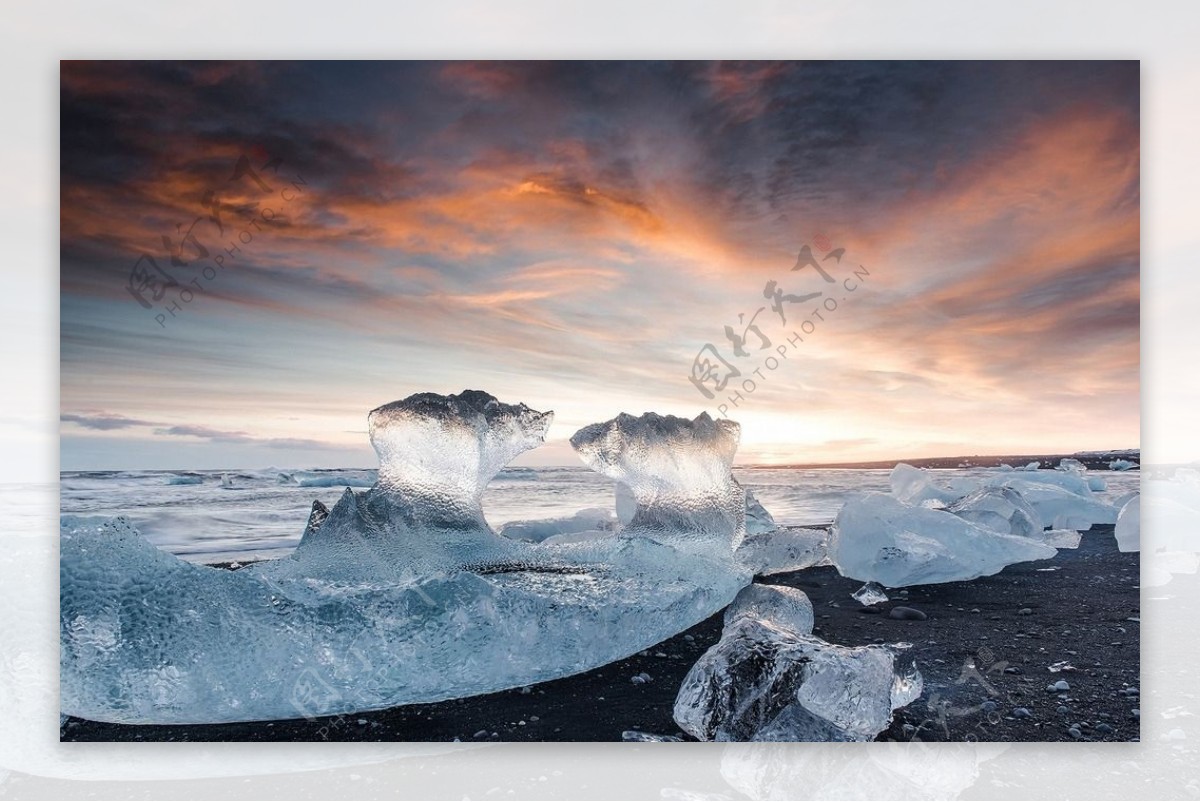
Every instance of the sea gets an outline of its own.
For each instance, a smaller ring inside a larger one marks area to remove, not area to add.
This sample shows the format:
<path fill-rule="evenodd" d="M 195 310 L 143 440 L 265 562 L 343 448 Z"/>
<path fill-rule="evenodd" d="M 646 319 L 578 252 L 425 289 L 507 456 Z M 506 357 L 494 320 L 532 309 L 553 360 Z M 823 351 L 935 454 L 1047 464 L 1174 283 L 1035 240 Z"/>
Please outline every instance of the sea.
<path fill-rule="evenodd" d="M 114 471 L 62 472 L 59 509 L 63 515 L 126 516 L 153 544 L 186 560 L 205 563 L 270 559 L 289 554 L 299 542 L 315 499 L 331 507 L 346 488 L 365 489 L 375 482 L 376 471 L 369 469 L 298 470 L 271 468 L 259 470 L 193 471 Z M 754 494 L 780 525 L 816 525 L 830 523 L 848 496 L 865 491 L 889 491 L 889 469 L 734 467 L 734 477 Z M 584 467 L 507 468 L 494 478 L 482 498 L 485 515 L 494 528 L 510 522 L 567 517 L 584 508 L 614 508 L 616 488 L 611 480 Z M 1095 495 L 1109 503 L 1140 487 L 1138 472 L 1089 471 L 1087 475 L 1104 478 L 1107 489 Z M 949 487 L 969 484 L 994 473 L 994 468 L 930 469 L 937 483 Z"/>

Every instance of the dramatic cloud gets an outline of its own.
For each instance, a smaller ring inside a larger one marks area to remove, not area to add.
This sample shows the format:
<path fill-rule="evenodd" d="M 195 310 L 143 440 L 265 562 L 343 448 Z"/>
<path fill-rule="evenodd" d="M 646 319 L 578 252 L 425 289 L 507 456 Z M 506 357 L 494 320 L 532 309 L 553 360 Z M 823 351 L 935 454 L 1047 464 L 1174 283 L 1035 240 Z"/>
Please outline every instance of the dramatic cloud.
<path fill-rule="evenodd" d="M 912 456 L 946 449 L 972 453 L 1130 446 L 1138 438 L 1139 110 L 1137 62 L 361 63 L 64 63 L 62 69 L 62 417 L 120 457 L 120 432 L 154 439 L 175 457 L 195 443 L 225 447 L 232 465 L 252 446 L 327 450 L 330 465 L 362 445 L 366 410 L 414 392 L 478 388 L 557 412 L 552 439 L 619 412 L 726 413 L 743 423 L 742 460 L 811 461 Z M 709 343 L 743 375 L 709 399 L 688 380 L 696 355 Z M 753 371 L 830 300 L 840 305 L 778 367 L 756 377 Z M 845 257 L 825 263 L 833 285 L 812 270 L 791 271 L 800 247 L 827 238 Z M 823 296 L 772 310 L 769 281 L 786 297 Z M 725 329 L 748 336 L 742 358 Z M 752 320 L 773 345 L 760 351 Z M 856 291 L 844 288 L 862 265 Z"/>

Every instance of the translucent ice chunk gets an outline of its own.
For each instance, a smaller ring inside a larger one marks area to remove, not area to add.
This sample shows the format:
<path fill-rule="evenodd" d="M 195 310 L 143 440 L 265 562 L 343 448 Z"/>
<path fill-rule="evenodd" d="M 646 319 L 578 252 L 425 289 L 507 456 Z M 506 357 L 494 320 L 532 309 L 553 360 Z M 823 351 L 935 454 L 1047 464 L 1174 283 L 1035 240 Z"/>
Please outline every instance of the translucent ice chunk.
<path fill-rule="evenodd" d="M 1031 505 L 1025 501 L 1017 490 L 1007 486 L 981 488 L 952 503 L 946 510 L 973 523 L 1002 533 L 1033 537 L 1043 530 L 1042 520 Z"/>
<path fill-rule="evenodd" d="M 380 482 L 364 493 L 347 490 L 331 511 L 315 503 L 301 545 L 293 556 L 229 571 L 187 563 L 150 545 L 124 520 L 62 519 L 60 576 L 62 712 L 94 720 L 133 723 L 196 723 L 279 719 L 353 712 L 492 692 L 585 671 L 646 649 L 724 609 L 751 576 L 732 559 L 732 540 L 741 519 L 721 530 L 703 514 L 701 536 L 725 542 L 725 549 L 684 550 L 668 544 L 696 538 L 698 530 L 672 531 L 672 522 L 690 520 L 664 500 L 647 506 L 660 514 L 651 538 L 634 526 L 619 536 L 551 547 L 502 538 L 487 527 L 478 501 L 488 480 L 508 458 L 540 441 L 550 415 L 500 403 L 487 394 L 466 392 L 458 396 L 417 396 L 372 412 L 370 433 L 381 459 Z M 681 479 L 712 471 L 712 449 L 700 439 L 676 439 L 670 448 Z M 667 493 L 667 499 L 688 498 L 688 513 L 724 508 L 686 493 Z M 655 451 L 654 437 L 647 432 L 645 448 Z"/>
<path fill-rule="evenodd" d="M 529 542 L 542 542 L 553 536 L 575 534 L 589 531 L 614 532 L 617 526 L 617 517 L 612 511 L 599 508 L 589 508 L 581 510 L 573 515 L 559 518 L 509 522 L 500 527 L 499 533 L 507 538 Z"/>
<path fill-rule="evenodd" d="M 724 625 L 728 626 L 740 617 L 748 616 L 800 634 L 812 633 L 814 622 L 813 606 L 806 594 L 797 589 L 785 586 L 754 583 L 743 588 L 724 613 Z"/>
<path fill-rule="evenodd" d="M 867 493 L 848 501 L 839 512 L 831 532 L 829 557 L 844 576 L 893 587 L 966 580 L 996 573 L 1008 564 L 1053 557 L 1055 549 L 1028 538 L 1002 533 L 974 524 L 948 512 L 907 505 L 888 495 L 877 493 Z"/>
<path fill-rule="evenodd" d="M 871 646 L 851 648 L 827 643 L 807 633 L 811 620 L 773 602 L 758 607 L 748 602 L 742 612 L 729 618 L 719 642 L 709 649 L 687 674 L 675 701 L 674 718 L 683 731 L 702 741 L 869 741 L 889 725 L 894 710 L 915 700 L 921 694 L 922 680 L 911 660 L 899 658 L 900 647 Z M 745 590 L 745 598 L 765 592 Z"/>
<path fill-rule="evenodd" d="M 829 535 L 825 530 L 785 526 L 757 534 L 748 534 L 736 550 L 735 557 L 738 562 L 748 567 L 758 576 L 764 576 L 800 570 L 827 562 L 827 543 Z"/>
<path fill-rule="evenodd" d="M 1094 492 L 1104 492 L 1107 488 L 1107 482 L 1103 477 L 1097 476 L 1089 476 L 1087 479 L 1089 489 Z"/>
<path fill-rule="evenodd" d="M 898 463 L 890 474 L 890 482 L 892 493 L 895 497 L 908 504 L 920 505 L 925 502 L 930 501 L 946 504 L 954 501 L 960 494 L 936 486 L 929 473 L 906 463 Z"/>
<path fill-rule="evenodd" d="M 1057 549 L 1073 549 L 1078 548 L 1082 538 L 1080 531 L 1070 529 L 1045 529 L 1031 536 L 1036 540 Z"/>
<path fill-rule="evenodd" d="M 1057 468 L 1057 470 L 1082 474 L 1086 473 L 1087 469 L 1085 465 L 1077 459 L 1071 458 L 1062 458 Z"/>
<path fill-rule="evenodd" d="M 1085 487 L 1085 496 L 1056 485 L 1036 480 L 1031 481 L 1023 478 L 1014 478 L 1006 480 L 1002 485 L 1018 491 L 1023 499 L 1033 507 L 1043 523 L 1057 529 L 1088 529 L 1094 524 L 1112 524 L 1116 522 L 1117 509 L 1093 496 Z M 1070 474 L 1061 474 L 1057 476 L 1073 478 Z"/>
<path fill-rule="evenodd" d="M 1123 459 L 1117 459 L 1110 462 L 1109 465 L 1110 470 L 1117 471 L 1127 471 L 1139 467 L 1138 463 Z"/>
<path fill-rule="evenodd" d="M 1126 503 L 1120 510 L 1115 529 L 1115 535 L 1119 550 L 1123 552 L 1135 552 L 1140 551 L 1140 496 L 1135 496 Z"/>
<path fill-rule="evenodd" d="M 540 413 L 522 405 L 504 405 L 485 392 L 465 391 L 458 395 L 419 394 L 375 409 L 368 416 L 370 438 L 380 460 L 377 484 L 362 493 L 347 489 L 319 528 L 307 530 L 294 554 L 259 570 L 299 572 L 311 578 L 342 579 L 380 578 L 509 562 L 521 559 L 515 543 L 492 532 L 484 518 L 480 499 L 487 484 L 511 458 L 542 443 L 554 413 Z"/>
<path fill-rule="evenodd" d="M 851 594 L 854 599 L 864 606 L 868 607 L 888 601 L 889 598 L 881 585 L 875 582 L 868 582 Z"/>
<path fill-rule="evenodd" d="M 1010 485 L 1015 482 L 1037 483 L 1059 487 L 1073 494 L 1088 498 L 1093 496 L 1087 479 L 1077 473 L 1052 470 L 1025 471 L 1020 477 L 989 476 L 984 482 L 985 486 L 999 486 Z"/>
<path fill-rule="evenodd" d="M 575 433 L 570 442 L 587 466 L 629 487 L 637 506 L 624 534 L 650 537 L 680 548 L 726 557 L 731 554 L 745 535 L 745 492 L 736 484 L 730 472 L 740 433 L 739 424 L 726 419 L 714 420 L 705 412 L 693 420 L 649 413 L 636 417 L 625 414 L 606 422 L 587 426 Z"/>
<path fill-rule="evenodd" d="M 761 534 L 773 531 L 777 526 L 772 515 L 758 500 L 751 491 L 745 490 L 745 526 L 747 535 Z"/>

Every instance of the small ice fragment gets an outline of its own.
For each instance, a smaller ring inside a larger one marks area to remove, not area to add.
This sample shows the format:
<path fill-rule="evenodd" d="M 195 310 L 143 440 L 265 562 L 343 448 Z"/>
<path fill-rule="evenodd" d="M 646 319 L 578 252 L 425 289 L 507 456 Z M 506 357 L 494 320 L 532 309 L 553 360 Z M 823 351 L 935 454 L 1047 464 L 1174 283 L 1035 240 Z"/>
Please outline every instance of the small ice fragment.
<path fill-rule="evenodd" d="M 1050 673 L 1073 672 L 1077 669 L 1068 661 L 1059 661 L 1047 667 Z"/>
<path fill-rule="evenodd" d="M 1110 462 L 1109 465 L 1110 470 L 1117 471 L 1127 471 L 1139 467 L 1138 463 L 1123 459 L 1117 459 Z"/>
<path fill-rule="evenodd" d="M 785 586 L 755 583 L 743 588 L 724 613 L 724 625 L 728 626 L 740 617 L 749 616 L 800 633 L 811 633 L 814 623 L 814 614 L 812 605 L 806 594 L 797 589 Z"/>
<path fill-rule="evenodd" d="M 627 730 L 622 733 L 622 740 L 625 742 L 643 742 L 647 743 L 656 742 L 683 742 L 681 738 L 674 736 L 652 734 L 636 730 Z"/>
<path fill-rule="evenodd" d="M 1104 492 L 1107 488 L 1107 483 L 1104 478 L 1097 476 L 1089 476 L 1087 479 L 1089 489 L 1095 492 Z"/>
<path fill-rule="evenodd" d="M 1035 534 L 1032 538 L 1049 546 L 1059 549 L 1073 549 L 1078 548 L 1082 538 L 1081 532 L 1073 529 L 1046 529 Z"/>
<path fill-rule="evenodd" d="M 864 606 L 871 606 L 888 601 L 888 597 L 881 586 L 875 582 L 868 582 L 850 595 Z"/>
<path fill-rule="evenodd" d="M 1079 474 L 1084 474 L 1087 470 L 1086 466 L 1078 460 L 1073 458 L 1062 458 L 1056 470 L 1068 472 L 1073 472 Z"/>
<path fill-rule="evenodd" d="M 786 526 L 759 533 L 749 533 L 735 552 L 735 559 L 759 576 L 764 576 L 800 570 L 827 562 L 827 552 L 828 532 L 823 530 Z"/>

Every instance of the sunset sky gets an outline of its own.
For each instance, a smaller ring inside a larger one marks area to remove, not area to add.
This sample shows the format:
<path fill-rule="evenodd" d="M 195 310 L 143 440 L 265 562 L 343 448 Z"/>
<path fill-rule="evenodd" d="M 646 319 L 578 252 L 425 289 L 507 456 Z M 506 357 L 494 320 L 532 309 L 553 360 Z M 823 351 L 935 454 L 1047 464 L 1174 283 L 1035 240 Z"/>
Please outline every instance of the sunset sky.
<path fill-rule="evenodd" d="M 620 413 L 725 414 L 743 424 L 740 463 L 832 462 L 944 455 L 1071 451 L 1139 446 L 1139 67 L 1137 62 L 232 63 L 62 62 L 61 75 L 61 469 L 373 466 L 365 429 L 368 410 L 416 392 L 476 389 L 557 414 L 548 445 L 520 460 L 526 464 L 578 464 L 565 441 L 579 427 Z M 688 379 L 707 345 L 741 373 L 709 399 Z M 771 309 L 771 283 L 786 296 L 823 295 Z M 739 357 L 725 327 L 740 335 L 752 318 L 764 337 L 748 331 Z M 831 280 L 797 260 L 807 244 Z"/>

